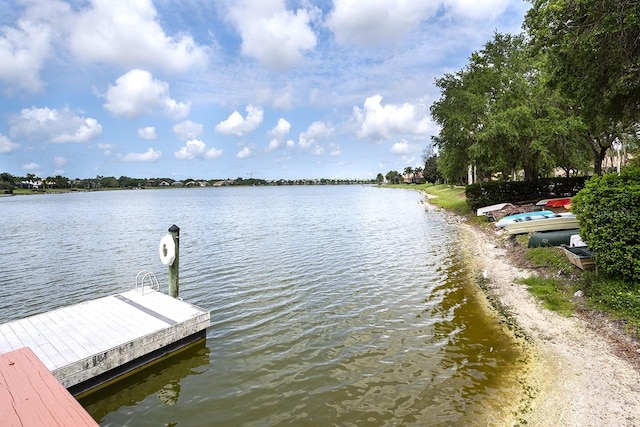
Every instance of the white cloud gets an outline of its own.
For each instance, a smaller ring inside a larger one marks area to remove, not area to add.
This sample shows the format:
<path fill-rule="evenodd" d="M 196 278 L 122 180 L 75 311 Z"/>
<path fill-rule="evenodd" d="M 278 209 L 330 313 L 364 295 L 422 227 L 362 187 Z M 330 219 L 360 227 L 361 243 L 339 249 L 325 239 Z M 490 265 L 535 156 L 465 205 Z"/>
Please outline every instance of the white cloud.
<path fill-rule="evenodd" d="M 246 107 L 247 115 L 245 119 L 238 111 L 234 111 L 227 119 L 217 124 L 215 128 L 216 132 L 224 134 L 232 134 L 238 136 L 243 136 L 255 130 L 263 121 L 263 110 L 250 104 Z"/>
<path fill-rule="evenodd" d="M 196 44 L 191 36 L 183 33 L 173 37 L 166 34 L 160 25 L 157 12 L 150 0 L 123 1 L 101 0 L 91 0 L 91 7 L 84 8 L 75 17 L 68 40 L 70 52 L 87 62 L 116 64 L 126 69 L 142 67 L 173 72 L 183 72 L 194 66 L 204 65 L 207 60 L 207 49 Z"/>
<path fill-rule="evenodd" d="M 31 171 L 39 170 L 40 168 L 39 164 L 38 164 L 34 162 L 30 162 L 22 166 L 22 168 L 26 170 Z"/>
<path fill-rule="evenodd" d="M 391 149 L 391 153 L 396 154 L 404 155 L 416 153 L 422 149 L 422 146 L 417 144 L 410 144 L 407 140 L 403 139 L 401 141 L 394 143 Z"/>
<path fill-rule="evenodd" d="M 65 165 L 67 161 L 65 157 L 61 156 L 55 156 L 53 160 L 55 165 L 59 167 L 60 167 Z"/>
<path fill-rule="evenodd" d="M 150 126 L 138 129 L 138 137 L 145 140 L 153 140 L 157 139 L 157 135 L 155 127 L 151 126 Z"/>
<path fill-rule="evenodd" d="M 44 141 L 52 143 L 84 143 L 92 140 L 99 136 L 102 132 L 102 126 L 98 123 L 96 119 L 83 117 L 78 116 L 67 107 L 60 109 L 38 108 L 32 107 L 30 108 L 21 110 L 21 114 L 10 119 L 10 132 L 12 136 L 34 141 Z"/>
<path fill-rule="evenodd" d="M 202 124 L 187 120 L 173 125 L 172 130 L 177 137 L 182 141 L 193 140 L 198 138 L 204 133 L 204 128 Z"/>
<path fill-rule="evenodd" d="M 316 121 L 311 124 L 306 131 L 300 133 L 299 138 L 299 146 L 304 149 L 308 148 L 315 143 L 317 139 L 327 138 L 333 135 L 334 129 L 331 127 L 320 121 Z"/>
<path fill-rule="evenodd" d="M 110 150 L 116 147 L 117 146 L 113 144 L 99 143 L 98 142 L 97 147 L 100 150 Z"/>
<path fill-rule="evenodd" d="M 324 148 L 318 145 L 316 145 L 312 151 L 312 154 L 318 156 L 320 156 L 324 154 Z"/>
<path fill-rule="evenodd" d="M 20 144 L 15 143 L 13 142 L 7 137 L 1 134 L 0 135 L 0 154 L 3 154 L 10 153 L 16 150 L 20 147 Z"/>
<path fill-rule="evenodd" d="M 383 106 L 381 103 L 382 98 L 379 94 L 365 99 L 363 110 L 356 106 L 353 109 L 355 119 L 360 125 L 357 136 L 362 139 L 366 139 L 377 141 L 389 138 L 393 134 L 424 136 L 429 132 L 429 121 L 427 113 L 419 114 L 415 106 L 408 103 L 397 105 L 388 104 Z"/>
<path fill-rule="evenodd" d="M 194 139 L 186 142 L 185 146 L 181 147 L 179 151 L 175 152 L 174 155 L 177 159 L 185 160 L 202 159 L 207 159 L 218 158 L 223 154 L 223 150 L 219 150 L 212 148 L 208 150 L 205 143 L 200 140 Z"/>
<path fill-rule="evenodd" d="M 260 105 L 270 105 L 274 108 L 279 109 L 290 109 L 294 101 L 295 92 L 293 86 L 289 84 L 289 85 L 276 89 L 269 87 L 264 87 L 255 91 L 255 98 Z"/>
<path fill-rule="evenodd" d="M 268 132 L 269 135 L 275 138 L 279 139 L 283 139 L 289 132 L 291 128 L 291 124 L 284 118 L 280 118 L 276 126 Z"/>
<path fill-rule="evenodd" d="M 245 146 L 237 153 L 236 157 L 242 159 L 247 158 L 251 156 L 253 152 L 251 148 Z"/>
<path fill-rule="evenodd" d="M 245 0 L 233 5 L 229 10 L 229 17 L 238 30 L 242 38 L 242 54 L 255 59 L 271 71 L 284 72 L 289 70 L 302 62 L 305 52 L 315 47 L 317 40 L 316 35 L 310 27 L 310 12 L 304 9 L 299 9 L 295 11 L 287 10 L 283 0 Z"/>
<path fill-rule="evenodd" d="M 409 1 L 387 0 L 368 0 L 364 3 L 360 0 L 334 0 L 334 7 L 327 20 L 327 24 L 332 30 L 338 43 L 349 45 L 353 44 L 368 47 L 372 47 L 397 41 L 406 37 L 410 31 L 418 26 L 421 21 L 433 16 L 437 12 L 440 5 L 438 1 Z"/>
<path fill-rule="evenodd" d="M 492 20 L 504 13 L 509 5 L 509 0 L 485 0 L 481 1 L 473 0 L 444 0 L 444 5 L 453 15 L 477 21 L 486 21 L 488 18 Z"/>
<path fill-rule="evenodd" d="M 142 153 L 129 153 L 124 156 L 123 161 L 128 162 L 150 162 L 152 163 L 157 161 L 162 155 L 162 151 L 156 151 L 151 148 L 149 148 L 146 152 Z"/>
<path fill-rule="evenodd" d="M 267 132 L 272 138 L 268 146 L 267 151 L 272 152 L 287 144 L 284 140 L 286 136 L 289 132 L 291 128 L 291 124 L 287 120 L 280 118 L 277 124 L 274 128 Z"/>
<path fill-rule="evenodd" d="M 144 114 L 162 114 L 173 120 L 181 120 L 189 114 L 189 104 L 178 102 L 169 96 L 169 84 L 156 79 L 147 71 L 139 69 L 134 69 L 116 79 L 115 85 L 110 85 L 105 96 L 107 101 L 103 107 L 115 116 L 126 117 L 132 119 Z"/>
<path fill-rule="evenodd" d="M 0 27 L 0 76 L 0 82 L 5 83 L 5 92 L 10 95 L 17 89 L 32 93 L 42 90 L 45 85 L 41 79 L 39 73 L 46 60 L 51 54 L 51 31 L 49 27 L 20 18 L 16 27 Z"/>
<path fill-rule="evenodd" d="M 268 145 L 267 150 L 269 153 L 278 149 L 282 146 L 282 142 L 276 139 L 271 139 Z"/>
<path fill-rule="evenodd" d="M 339 157 L 341 154 L 342 156 L 342 150 L 340 146 L 336 144 L 331 143 L 330 145 L 331 149 L 330 156 L 335 157 Z"/>
<path fill-rule="evenodd" d="M 158 15 L 151 0 L 121 1 L 93 0 L 76 12 L 72 10 L 69 2 L 50 0 L 38 1 L 20 1 L 14 8 L 24 7 L 13 26 L 0 26 L 0 83 L 4 84 L 4 93 L 11 94 L 18 91 L 33 93 L 42 90 L 45 85 L 39 74 L 54 51 L 58 57 L 77 58 L 86 62 L 117 65 L 127 69 L 141 67 L 172 72 L 182 72 L 197 66 L 205 66 L 208 60 L 209 48 L 196 44 L 190 34 L 182 33 L 173 36 L 167 35 L 159 23 Z"/>

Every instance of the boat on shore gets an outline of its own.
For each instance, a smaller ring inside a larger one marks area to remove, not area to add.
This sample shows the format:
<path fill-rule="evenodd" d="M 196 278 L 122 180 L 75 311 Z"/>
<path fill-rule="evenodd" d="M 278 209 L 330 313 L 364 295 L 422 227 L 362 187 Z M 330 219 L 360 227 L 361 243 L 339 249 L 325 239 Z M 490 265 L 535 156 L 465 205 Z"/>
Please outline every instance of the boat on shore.
<path fill-rule="evenodd" d="M 574 214 L 566 213 L 568 214 L 557 214 L 551 217 L 547 216 L 543 216 L 537 219 L 523 220 L 509 224 L 504 227 L 505 231 L 509 234 L 522 234 L 540 231 L 566 230 L 579 228 L 579 222 L 577 218 Z"/>
<path fill-rule="evenodd" d="M 521 213 L 512 215 L 506 216 L 495 223 L 496 227 L 504 227 L 510 224 L 524 220 L 528 220 L 539 219 L 549 217 L 556 215 L 553 211 L 547 210 L 537 211 Z"/>
<path fill-rule="evenodd" d="M 571 197 L 562 197 L 560 198 L 544 199 L 537 202 L 535 207 L 539 209 L 550 208 L 559 208 L 566 207 L 571 205 Z"/>
<path fill-rule="evenodd" d="M 553 246 L 570 245 L 572 236 L 579 235 L 579 228 L 574 229 L 545 231 L 539 231 L 533 232 L 529 238 L 528 244 L 528 248 L 544 247 Z"/>
<path fill-rule="evenodd" d="M 484 216 L 488 214 L 489 213 L 505 209 L 506 208 L 510 208 L 514 207 L 514 205 L 510 203 L 499 203 L 501 204 L 496 204 L 479 208 L 477 210 L 477 216 Z"/>

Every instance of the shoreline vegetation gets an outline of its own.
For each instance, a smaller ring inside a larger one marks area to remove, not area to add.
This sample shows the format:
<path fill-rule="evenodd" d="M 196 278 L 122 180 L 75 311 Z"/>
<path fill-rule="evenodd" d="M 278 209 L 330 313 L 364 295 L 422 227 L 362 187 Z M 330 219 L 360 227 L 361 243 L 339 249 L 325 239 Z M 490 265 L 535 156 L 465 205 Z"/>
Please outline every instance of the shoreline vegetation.
<path fill-rule="evenodd" d="M 501 420 L 497 425 L 562 426 L 640 425 L 640 346 L 638 309 L 631 304 L 621 308 L 607 301 L 601 292 L 584 292 L 596 282 L 611 287 L 619 294 L 620 283 L 613 279 L 578 270 L 557 247 L 527 249 L 526 240 L 500 235 L 485 218 L 475 216 L 466 203 L 464 187 L 425 184 L 421 185 L 389 185 L 390 188 L 406 188 L 422 191 L 431 209 L 440 210 L 461 232 L 461 237 L 468 246 L 472 264 L 478 270 L 479 284 L 488 304 L 516 337 L 524 336 L 532 361 L 525 374 L 526 396 L 513 399 L 526 404 L 512 402 L 515 411 L 505 420 Z"/>

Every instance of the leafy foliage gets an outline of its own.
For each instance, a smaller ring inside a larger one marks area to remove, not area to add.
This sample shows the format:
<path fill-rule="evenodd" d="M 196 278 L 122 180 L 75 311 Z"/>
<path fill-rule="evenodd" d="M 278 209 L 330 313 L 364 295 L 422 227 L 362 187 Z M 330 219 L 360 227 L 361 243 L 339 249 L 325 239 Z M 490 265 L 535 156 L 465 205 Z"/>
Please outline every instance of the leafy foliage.
<path fill-rule="evenodd" d="M 605 114 L 616 122 L 624 120 L 625 115 L 633 121 L 639 118 L 638 105 L 640 98 L 640 80 L 636 77 L 640 66 L 640 13 L 637 0 L 604 1 L 600 0 L 531 0 L 532 6 L 527 15 L 525 23 L 535 43 L 548 53 L 554 83 L 568 96 L 575 99 L 582 106 L 582 111 L 591 118 Z"/>
<path fill-rule="evenodd" d="M 442 175 L 438 169 L 438 156 L 433 155 L 425 159 L 425 166 L 423 171 L 423 175 L 426 182 L 431 183 L 436 183 L 442 181 Z"/>
<path fill-rule="evenodd" d="M 602 310 L 612 313 L 614 317 L 622 319 L 635 328 L 637 333 L 640 329 L 640 293 L 638 293 L 637 284 L 626 280 L 612 278 L 603 274 L 596 274 L 592 272 L 585 272 L 582 277 L 582 286 L 585 294 L 596 308 Z"/>
<path fill-rule="evenodd" d="M 523 35 L 497 35 L 479 51 L 473 53 L 466 67 L 454 74 L 447 74 L 435 83 L 442 91 L 441 96 L 431 107 L 431 113 L 434 119 L 441 127 L 440 134 L 432 140 L 440 150 L 439 169 L 450 182 L 465 182 L 468 164 L 474 166 L 477 176 L 488 179 L 496 175 L 507 177 L 513 176 L 516 171 L 523 170 L 525 180 L 535 181 L 538 177 L 548 175 L 556 167 L 562 167 L 567 173 L 581 169 L 588 163 L 590 150 L 585 138 L 586 132 L 580 117 L 576 116 L 561 94 L 547 85 L 546 60 L 543 54 L 534 54 Z"/>
<path fill-rule="evenodd" d="M 632 281 L 640 280 L 640 217 L 640 168 L 623 169 L 620 175 L 614 173 L 594 177 L 587 182 L 584 189 L 579 192 L 572 202 L 572 209 L 580 218 L 581 234 L 588 243 L 590 248 L 597 253 L 597 263 L 600 269 L 613 276 Z"/>
<path fill-rule="evenodd" d="M 614 142 L 623 140 L 625 135 L 636 133 L 636 124 L 640 118 L 640 80 L 637 73 L 640 68 L 640 15 L 637 0 L 604 1 L 600 0 L 530 0 L 533 6 L 527 13 L 525 25 L 531 38 L 531 44 L 536 51 L 544 53 L 548 59 L 545 69 L 549 77 L 549 86 L 557 90 L 570 102 L 571 108 L 587 124 L 585 138 L 592 150 L 594 172 L 600 175 L 603 159 Z"/>

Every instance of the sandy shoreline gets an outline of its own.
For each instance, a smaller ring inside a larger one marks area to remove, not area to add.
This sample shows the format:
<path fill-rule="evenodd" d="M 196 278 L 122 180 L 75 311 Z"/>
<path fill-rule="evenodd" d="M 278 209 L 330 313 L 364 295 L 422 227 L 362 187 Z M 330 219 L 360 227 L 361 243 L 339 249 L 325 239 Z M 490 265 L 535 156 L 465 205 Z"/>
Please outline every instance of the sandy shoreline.
<path fill-rule="evenodd" d="M 535 392 L 526 414 L 519 414 L 515 420 L 505 420 L 504 425 L 526 424 L 530 426 L 640 426 L 640 370 L 626 358 L 618 355 L 616 343 L 592 323 L 579 317 L 562 317 L 542 307 L 530 294 L 524 285 L 515 283 L 517 278 L 526 276 L 531 273 L 517 267 L 508 260 L 506 248 L 497 234 L 467 225 L 457 216 L 446 213 L 448 219 L 459 227 L 477 266 L 487 279 L 487 293 L 496 298 L 530 340 L 532 344 L 532 366 L 527 380 Z M 640 349 L 634 347 L 632 351 L 640 353 Z"/>

